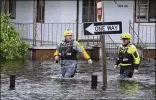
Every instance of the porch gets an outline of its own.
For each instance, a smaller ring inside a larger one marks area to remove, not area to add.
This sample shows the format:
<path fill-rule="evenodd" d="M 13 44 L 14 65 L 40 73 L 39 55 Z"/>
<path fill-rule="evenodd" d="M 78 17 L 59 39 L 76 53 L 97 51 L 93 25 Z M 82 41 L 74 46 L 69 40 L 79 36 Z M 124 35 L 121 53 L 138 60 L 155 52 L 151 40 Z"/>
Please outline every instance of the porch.
<path fill-rule="evenodd" d="M 45 53 L 42 52 L 39 54 L 41 56 L 35 57 L 32 59 L 34 59 L 42 57 L 45 55 L 51 55 L 52 55 L 52 52 L 54 52 L 56 48 L 56 45 L 60 43 L 60 41 L 64 39 L 63 33 L 65 29 L 69 29 L 68 28 L 72 30 L 74 34 L 73 33 L 73 37 L 76 41 L 76 23 L 39 23 L 35 24 L 31 23 L 14 23 L 15 28 L 20 31 L 21 35 L 21 39 L 25 40 L 26 41 L 31 45 L 30 49 L 31 51 L 40 50 L 40 51 L 45 50 Z M 136 23 L 129 22 L 129 31 L 132 35 L 132 40 L 131 40 L 139 49 L 140 54 L 142 57 L 143 58 L 153 58 L 153 56 L 151 56 L 150 49 L 148 48 L 154 48 L 155 46 L 154 30 L 154 26 L 150 25 L 140 25 L 139 33 L 143 33 L 138 35 L 138 31 L 137 29 L 138 27 Z M 78 40 L 85 48 L 90 55 L 95 55 L 99 57 L 91 56 L 96 59 L 100 59 L 99 58 L 101 54 L 100 49 L 101 44 L 100 43 L 100 35 L 85 36 L 83 31 L 84 31 L 83 27 L 83 23 L 79 23 L 78 33 Z M 112 58 L 116 58 L 117 54 L 117 47 L 122 43 L 117 43 L 116 41 L 112 39 L 110 35 L 106 35 L 105 39 L 106 41 L 106 49 L 107 57 Z M 46 54 L 46 52 L 50 52 L 48 51 L 48 47 L 51 51 L 52 49 L 51 54 Z M 152 49 L 152 52 L 155 51 L 155 49 Z M 32 57 L 32 53 L 29 54 L 31 54 L 31 58 Z M 92 49 L 95 48 L 96 48 L 96 50 Z M 92 51 L 96 51 L 95 53 Z M 40 54 L 44 54 L 44 55 L 42 55 Z M 52 56 L 49 57 L 52 58 Z"/>

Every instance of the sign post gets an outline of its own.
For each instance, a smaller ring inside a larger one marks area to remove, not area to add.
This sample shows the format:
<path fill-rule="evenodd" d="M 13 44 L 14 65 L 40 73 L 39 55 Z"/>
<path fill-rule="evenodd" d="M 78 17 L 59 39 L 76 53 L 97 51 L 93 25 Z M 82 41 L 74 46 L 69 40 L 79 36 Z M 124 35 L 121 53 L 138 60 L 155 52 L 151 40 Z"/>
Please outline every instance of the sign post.
<path fill-rule="evenodd" d="M 107 86 L 107 72 L 106 61 L 106 57 L 105 42 L 105 34 L 121 34 L 122 32 L 122 22 L 118 21 L 114 22 L 98 22 L 94 23 L 88 22 L 83 24 L 84 26 L 83 25 L 84 29 L 84 35 L 101 35 L 101 41 L 102 57 L 102 65 L 103 81 L 103 89 L 105 90 Z"/>
<path fill-rule="evenodd" d="M 101 42 L 102 56 L 102 67 L 103 81 L 103 89 L 105 90 L 107 86 L 107 72 L 106 68 L 107 70 L 106 63 L 106 56 L 105 41 L 105 34 L 102 33 L 100 36 Z M 103 9 L 104 9 L 103 5 L 103 1 L 101 0 L 96 0 L 97 2 L 97 22 L 104 22 L 104 18 L 103 13 L 104 13 Z"/>
<path fill-rule="evenodd" d="M 102 34 L 101 37 L 101 42 L 102 56 L 102 67 L 103 81 L 103 89 L 105 90 L 107 86 L 107 73 L 106 60 L 106 55 L 105 42 L 105 34 Z"/>

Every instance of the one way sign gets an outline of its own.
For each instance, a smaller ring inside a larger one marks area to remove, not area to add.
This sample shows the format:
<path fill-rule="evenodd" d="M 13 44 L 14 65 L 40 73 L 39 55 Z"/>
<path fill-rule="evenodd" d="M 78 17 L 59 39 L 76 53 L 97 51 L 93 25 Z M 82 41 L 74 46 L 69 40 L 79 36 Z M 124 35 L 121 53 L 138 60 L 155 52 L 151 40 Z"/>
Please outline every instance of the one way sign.
<path fill-rule="evenodd" d="M 84 35 L 92 35 L 107 34 L 118 34 L 122 33 L 122 22 L 118 21 L 119 22 L 98 22 L 94 23 L 88 22 L 83 24 L 84 26 L 83 25 L 84 29 Z"/>

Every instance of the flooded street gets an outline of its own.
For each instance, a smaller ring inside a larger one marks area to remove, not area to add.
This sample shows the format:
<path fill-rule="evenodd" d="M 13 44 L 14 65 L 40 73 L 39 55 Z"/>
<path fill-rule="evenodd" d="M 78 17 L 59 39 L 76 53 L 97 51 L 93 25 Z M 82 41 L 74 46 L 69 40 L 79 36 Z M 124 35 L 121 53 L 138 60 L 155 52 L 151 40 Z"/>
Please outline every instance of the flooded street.
<path fill-rule="evenodd" d="M 11 63 L 7 65 L 4 65 L 8 67 L 2 67 L 1 70 L 1 100 L 63 100 L 68 99 L 66 100 L 87 99 L 85 100 L 92 99 L 97 99 L 95 100 L 104 99 L 116 99 L 114 100 L 123 99 L 129 99 L 150 100 L 154 100 L 155 98 L 155 66 L 154 62 L 156 61 L 151 61 L 150 64 L 142 64 L 140 68 L 139 69 L 139 73 L 133 75 L 135 76 L 131 79 L 127 79 L 123 80 L 118 77 L 119 75 L 119 69 L 117 73 L 115 73 L 113 69 L 113 63 L 108 61 L 107 62 L 107 75 L 108 85 L 105 91 L 102 88 L 102 68 L 101 61 L 97 62 L 94 62 L 92 66 L 91 66 L 85 61 L 79 61 L 78 67 L 77 70 L 75 77 L 71 79 L 69 78 L 64 78 L 62 79 L 60 75 L 61 75 L 60 65 L 52 61 L 37 62 L 33 62 L 28 60 L 26 60 L 23 65 L 22 62 L 17 64 L 15 63 Z M 9 82 L 10 78 L 9 78 L 11 74 L 15 74 L 16 75 L 16 79 L 15 90 L 9 90 Z M 91 75 L 97 75 L 98 77 L 97 89 L 91 89 Z"/>

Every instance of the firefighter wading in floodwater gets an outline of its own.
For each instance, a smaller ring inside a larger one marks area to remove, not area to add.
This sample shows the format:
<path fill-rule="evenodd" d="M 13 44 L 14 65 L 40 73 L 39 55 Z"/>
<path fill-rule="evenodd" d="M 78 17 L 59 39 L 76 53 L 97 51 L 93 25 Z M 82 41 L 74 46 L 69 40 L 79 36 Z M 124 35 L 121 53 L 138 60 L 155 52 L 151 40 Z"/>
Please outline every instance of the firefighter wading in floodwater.
<path fill-rule="evenodd" d="M 77 65 L 77 54 L 78 52 L 81 53 L 88 62 L 90 64 L 92 64 L 92 61 L 90 57 L 87 53 L 84 48 L 79 42 L 72 39 L 73 33 L 71 30 L 67 29 L 64 33 L 65 40 L 64 40 L 58 45 L 54 54 L 55 60 L 55 61 L 59 62 L 57 61 L 61 60 L 61 67 L 62 77 L 74 77 L 76 71 Z"/>
<path fill-rule="evenodd" d="M 121 36 L 122 41 L 123 39 L 123 44 L 119 46 L 118 51 L 118 58 L 114 67 L 115 71 L 116 70 L 118 65 L 120 65 L 120 76 L 123 77 L 127 78 L 131 78 L 133 77 L 133 73 L 137 73 L 138 72 L 138 68 L 140 64 L 140 59 L 137 48 L 130 42 L 131 36 L 129 33 L 122 33 Z"/>

